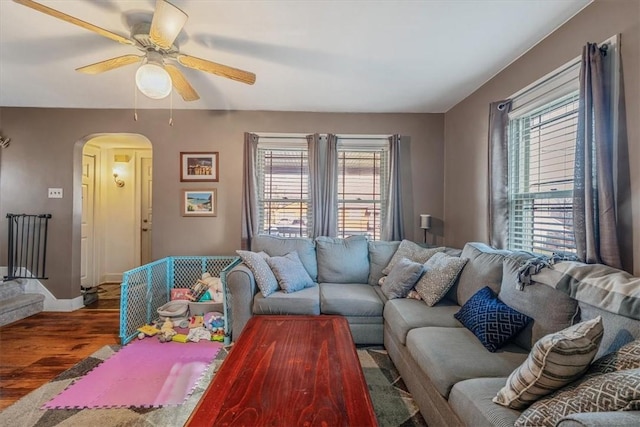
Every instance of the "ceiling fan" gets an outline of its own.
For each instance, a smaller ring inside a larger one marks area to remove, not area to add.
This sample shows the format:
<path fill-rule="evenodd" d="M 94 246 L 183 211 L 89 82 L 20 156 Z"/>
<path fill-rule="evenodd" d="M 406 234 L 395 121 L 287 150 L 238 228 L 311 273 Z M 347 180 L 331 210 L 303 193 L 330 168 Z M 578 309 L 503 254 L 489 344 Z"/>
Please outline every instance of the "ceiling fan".
<path fill-rule="evenodd" d="M 76 25 L 123 44 L 133 46 L 142 51 L 143 55 L 129 54 L 116 57 L 78 68 L 75 70 L 87 74 L 96 74 L 135 63 L 142 63 L 136 74 L 136 84 L 140 91 L 151 98 L 160 99 L 169 96 L 172 85 L 185 101 L 194 101 L 200 98 L 178 67 L 177 64 L 190 68 L 210 73 L 251 85 L 255 82 L 256 77 L 253 73 L 181 53 L 178 46 L 173 43 L 188 19 L 188 15 L 178 8 L 165 0 L 156 0 L 156 6 L 151 23 L 145 22 L 134 25 L 131 30 L 131 36 L 127 38 L 31 0 L 14 0 L 15 2 L 51 16 Z"/>

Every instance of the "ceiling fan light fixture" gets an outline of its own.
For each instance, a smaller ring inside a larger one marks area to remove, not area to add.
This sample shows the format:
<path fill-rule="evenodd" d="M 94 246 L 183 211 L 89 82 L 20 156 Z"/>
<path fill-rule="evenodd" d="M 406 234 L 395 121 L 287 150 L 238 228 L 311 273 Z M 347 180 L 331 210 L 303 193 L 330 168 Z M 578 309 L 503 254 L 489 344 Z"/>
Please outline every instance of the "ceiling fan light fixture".
<path fill-rule="evenodd" d="M 147 57 L 147 60 L 137 69 L 135 78 L 137 88 L 146 96 L 152 99 L 162 99 L 166 97 L 171 93 L 172 87 L 172 81 L 170 76 L 164 67 L 161 59 L 155 59 L 151 57 Z"/>

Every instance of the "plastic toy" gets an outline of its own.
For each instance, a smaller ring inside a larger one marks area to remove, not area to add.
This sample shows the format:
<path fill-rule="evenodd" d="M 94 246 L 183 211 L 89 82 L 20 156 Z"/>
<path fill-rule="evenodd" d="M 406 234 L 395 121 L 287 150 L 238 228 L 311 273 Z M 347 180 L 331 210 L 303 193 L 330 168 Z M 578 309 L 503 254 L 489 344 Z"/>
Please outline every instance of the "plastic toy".
<path fill-rule="evenodd" d="M 189 318 L 189 322 L 188 326 L 191 330 L 193 328 L 202 327 L 204 323 L 204 321 L 203 316 L 196 315 Z"/>
<path fill-rule="evenodd" d="M 171 341 L 183 343 L 187 343 L 188 341 L 188 336 L 184 334 L 178 334 L 180 333 L 176 334 L 171 337 Z"/>
<path fill-rule="evenodd" d="M 145 325 L 137 329 L 139 332 L 146 336 L 153 336 L 159 333 L 160 331 L 159 329 L 154 326 L 150 325 Z"/>

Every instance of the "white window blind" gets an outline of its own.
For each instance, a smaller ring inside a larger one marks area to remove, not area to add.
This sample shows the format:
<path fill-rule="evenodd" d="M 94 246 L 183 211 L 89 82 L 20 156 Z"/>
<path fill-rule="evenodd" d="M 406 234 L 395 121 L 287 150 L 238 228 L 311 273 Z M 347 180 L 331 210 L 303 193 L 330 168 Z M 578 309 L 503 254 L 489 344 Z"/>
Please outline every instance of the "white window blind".
<path fill-rule="evenodd" d="M 545 95 L 546 103 L 531 109 L 531 107 L 513 111 L 509 126 L 509 197 L 510 201 L 509 222 L 509 248 L 541 253 L 575 253 L 575 244 L 573 230 L 573 191 L 576 137 L 578 116 L 578 102 L 579 94 L 575 90 L 566 94 L 568 85 L 573 85 L 574 81 L 568 81 L 555 99 L 549 101 L 549 94 Z"/>
<path fill-rule="evenodd" d="M 307 144 L 305 139 L 268 138 L 264 141 L 260 141 L 258 145 L 258 158 L 256 167 L 258 175 L 258 204 L 260 233 L 273 234 L 289 237 L 308 237 L 311 224 L 311 209 L 309 193 L 309 174 Z"/>
<path fill-rule="evenodd" d="M 380 137 L 359 139 L 338 138 L 338 237 L 344 237 L 355 235 L 366 235 L 375 240 L 381 239 L 382 223 L 388 197 L 388 139 Z"/>

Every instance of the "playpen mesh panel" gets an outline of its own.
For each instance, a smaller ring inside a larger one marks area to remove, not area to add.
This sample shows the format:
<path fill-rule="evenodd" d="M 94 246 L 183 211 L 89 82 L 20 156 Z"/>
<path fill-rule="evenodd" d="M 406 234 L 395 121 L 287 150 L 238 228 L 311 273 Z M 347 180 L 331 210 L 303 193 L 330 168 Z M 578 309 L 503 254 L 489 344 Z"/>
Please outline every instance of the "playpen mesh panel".
<path fill-rule="evenodd" d="M 123 345 L 132 340 L 139 333 L 136 329 L 158 318 L 157 309 L 170 300 L 170 289 L 175 288 L 192 288 L 201 277 L 203 273 L 207 272 L 213 276 L 221 278 L 226 296 L 226 271 L 239 263 L 239 258 L 226 256 L 194 257 L 182 256 L 184 257 L 168 257 L 123 273 L 120 321 L 120 338 Z M 225 304 L 225 317 L 230 320 L 230 315 Z M 225 324 L 230 325 L 229 320 Z"/>

